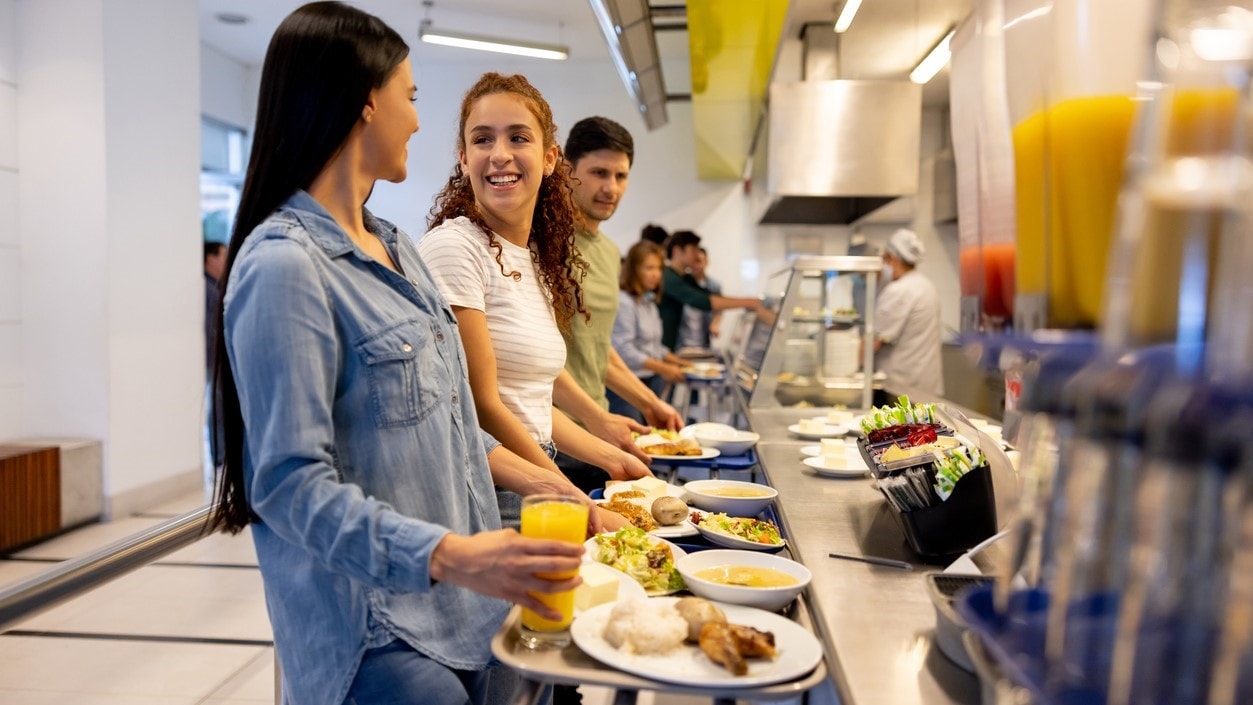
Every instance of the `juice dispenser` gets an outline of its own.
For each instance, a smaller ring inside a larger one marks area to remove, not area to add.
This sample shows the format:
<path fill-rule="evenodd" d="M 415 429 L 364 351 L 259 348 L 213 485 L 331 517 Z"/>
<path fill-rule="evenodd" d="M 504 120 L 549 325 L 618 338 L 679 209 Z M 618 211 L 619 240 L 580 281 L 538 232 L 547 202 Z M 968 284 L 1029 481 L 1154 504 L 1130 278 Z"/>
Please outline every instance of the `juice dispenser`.
<path fill-rule="evenodd" d="M 1116 205 L 1136 109 L 1137 81 L 1143 77 L 1154 3 L 1147 0 L 1096 3 L 1086 0 L 1004 0 L 1004 38 L 1007 100 L 1012 129 L 1017 239 L 1015 257 L 1015 329 L 1028 330 L 1042 327 L 1091 329 L 1098 326 Z"/>
<path fill-rule="evenodd" d="M 1004 89 L 1005 81 L 1003 0 L 986 0 L 956 29 L 952 43 L 953 53 L 950 84 L 950 104 L 954 150 L 957 163 L 960 280 L 962 297 L 962 331 L 1002 332 L 1013 321 L 1015 222 L 1012 149 L 1009 118 Z"/>

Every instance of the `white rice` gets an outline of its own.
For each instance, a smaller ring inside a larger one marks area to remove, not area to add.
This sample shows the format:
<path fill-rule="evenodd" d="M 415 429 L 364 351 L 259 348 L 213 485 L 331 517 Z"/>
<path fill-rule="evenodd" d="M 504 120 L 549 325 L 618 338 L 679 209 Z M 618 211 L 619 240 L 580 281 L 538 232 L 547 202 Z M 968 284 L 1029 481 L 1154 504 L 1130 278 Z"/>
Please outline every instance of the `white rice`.
<path fill-rule="evenodd" d="M 661 604 L 647 600 L 634 599 L 621 601 L 612 610 L 603 635 L 606 641 L 618 649 L 643 655 L 667 653 L 680 646 L 687 636 L 688 622 L 679 615 L 673 603 Z"/>

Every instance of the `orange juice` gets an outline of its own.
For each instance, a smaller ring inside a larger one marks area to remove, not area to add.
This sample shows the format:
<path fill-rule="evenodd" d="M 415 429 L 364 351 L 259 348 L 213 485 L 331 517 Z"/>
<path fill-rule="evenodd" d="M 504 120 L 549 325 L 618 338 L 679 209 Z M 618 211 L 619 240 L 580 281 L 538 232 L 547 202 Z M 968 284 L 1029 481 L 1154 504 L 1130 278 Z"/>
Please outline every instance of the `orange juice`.
<path fill-rule="evenodd" d="M 1098 96 L 1062 101 L 1020 122 L 1013 130 L 1016 182 L 1018 236 L 1016 269 L 1017 291 L 1047 295 L 1051 327 L 1089 328 L 1099 323 L 1113 224 L 1136 103 L 1128 96 Z M 1164 117 L 1159 158 L 1217 155 L 1233 147 L 1239 93 L 1233 88 L 1180 89 L 1162 99 L 1170 101 Z M 1159 220 L 1143 233 L 1137 257 L 1145 257 L 1144 249 L 1162 248 L 1137 265 L 1136 295 L 1148 295 L 1146 287 L 1157 287 L 1151 299 L 1175 294 L 1179 275 L 1165 271 L 1179 265 L 1181 231 L 1198 232 L 1195 221 L 1183 228 L 1176 214 L 1154 213 Z M 1140 329 L 1147 339 L 1160 339 L 1173 306 L 1163 307 L 1159 300 L 1156 312 L 1141 311 L 1132 327 Z"/>
<path fill-rule="evenodd" d="M 1128 96 L 1115 95 L 1069 99 L 1056 104 L 1021 121 L 1013 129 L 1016 188 L 1017 227 L 1016 290 L 1020 293 L 1047 295 L 1050 326 L 1070 328 L 1092 328 L 1098 323 L 1115 211 L 1136 103 Z"/>
<path fill-rule="evenodd" d="M 571 498 L 550 497 L 543 498 L 525 498 L 521 514 L 521 532 L 524 537 L 555 540 L 578 544 L 582 543 L 586 535 L 589 514 L 587 505 Z M 558 621 L 548 620 L 527 609 L 522 609 L 522 624 L 524 628 L 539 632 L 547 632 L 565 630 L 573 619 L 574 590 L 560 593 L 531 593 L 546 605 L 560 612 L 563 617 Z M 567 572 L 537 575 L 538 577 L 557 580 L 570 578 L 577 574 L 577 570 Z M 526 500 L 540 499 L 534 503 Z"/>

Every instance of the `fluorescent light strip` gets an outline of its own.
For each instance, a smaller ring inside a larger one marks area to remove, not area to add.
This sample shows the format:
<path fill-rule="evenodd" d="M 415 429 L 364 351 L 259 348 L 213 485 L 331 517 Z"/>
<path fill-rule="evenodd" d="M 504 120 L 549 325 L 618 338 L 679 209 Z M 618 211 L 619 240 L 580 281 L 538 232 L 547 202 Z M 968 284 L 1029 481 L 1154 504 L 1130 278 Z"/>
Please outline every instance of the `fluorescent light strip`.
<path fill-rule="evenodd" d="M 524 56 L 535 58 L 557 60 L 566 60 L 569 55 L 569 47 L 535 43 L 510 41 L 483 36 L 450 32 L 439 30 L 424 29 L 420 33 L 420 37 L 423 42 L 441 45 Z"/>
<path fill-rule="evenodd" d="M 951 55 L 950 48 L 950 43 L 955 31 L 951 29 L 945 36 L 917 66 L 910 74 L 910 81 L 919 84 L 926 84 L 948 63 Z"/>
<path fill-rule="evenodd" d="M 834 26 L 835 33 L 842 33 L 848 30 L 863 0 L 847 0 Z"/>

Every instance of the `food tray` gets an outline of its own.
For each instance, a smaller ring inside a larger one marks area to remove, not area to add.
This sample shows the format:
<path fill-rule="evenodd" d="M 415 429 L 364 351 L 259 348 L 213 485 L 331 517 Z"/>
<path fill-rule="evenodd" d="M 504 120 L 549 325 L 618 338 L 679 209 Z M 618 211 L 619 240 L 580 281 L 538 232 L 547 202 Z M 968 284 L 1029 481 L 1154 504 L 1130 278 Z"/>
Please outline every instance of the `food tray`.
<path fill-rule="evenodd" d="M 560 649 L 533 650 L 521 645 L 519 629 L 520 611 L 516 606 L 509 614 L 501 628 L 492 639 L 492 652 L 500 661 L 517 671 L 525 678 L 543 683 L 571 685 L 592 685 L 624 690 L 652 690 L 726 699 L 764 701 L 797 700 L 807 691 L 823 683 L 829 678 L 825 661 L 820 661 L 817 667 L 807 675 L 790 682 L 753 688 L 720 687 L 708 688 L 656 681 L 629 674 L 602 664 L 586 654 L 573 644 Z M 811 629 L 807 606 L 798 603 L 797 620 L 801 625 Z"/>
<path fill-rule="evenodd" d="M 997 532 L 995 499 L 989 465 L 984 464 L 968 472 L 959 479 L 948 499 L 936 505 L 906 512 L 898 512 L 885 497 L 889 511 L 904 534 L 909 547 L 926 562 L 945 563 L 951 558 L 966 551 Z"/>

